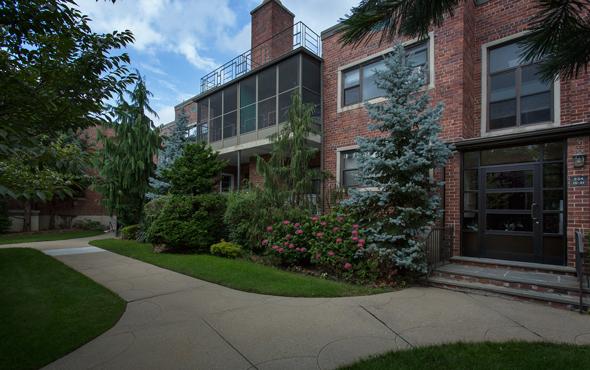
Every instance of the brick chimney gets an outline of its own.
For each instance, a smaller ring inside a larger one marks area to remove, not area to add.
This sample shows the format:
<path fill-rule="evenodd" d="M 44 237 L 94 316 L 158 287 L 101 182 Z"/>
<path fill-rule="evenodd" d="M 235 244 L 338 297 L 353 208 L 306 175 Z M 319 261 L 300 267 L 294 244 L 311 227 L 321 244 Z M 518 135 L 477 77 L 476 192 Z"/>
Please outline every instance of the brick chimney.
<path fill-rule="evenodd" d="M 271 61 L 287 53 L 293 49 L 293 36 L 294 14 L 287 9 L 279 0 L 263 0 L 262 4 L 251 11 L 252 27 L 251 35 L 252 55 L 252 67 L 255 68 Z"/>

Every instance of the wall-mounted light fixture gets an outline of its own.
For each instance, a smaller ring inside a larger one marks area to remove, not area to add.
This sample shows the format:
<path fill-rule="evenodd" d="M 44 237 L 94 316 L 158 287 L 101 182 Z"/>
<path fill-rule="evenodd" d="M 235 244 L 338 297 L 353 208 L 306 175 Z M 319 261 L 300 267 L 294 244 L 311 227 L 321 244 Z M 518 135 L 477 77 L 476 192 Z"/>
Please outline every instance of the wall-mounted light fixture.
<path fill-rule="evenodd" d="M 572 158 L 573 160 L 573 164 L 574 168 L 580 168 L 585 166 L 586 162 L 586 155 L 582 154 L 574 154 Z"/>

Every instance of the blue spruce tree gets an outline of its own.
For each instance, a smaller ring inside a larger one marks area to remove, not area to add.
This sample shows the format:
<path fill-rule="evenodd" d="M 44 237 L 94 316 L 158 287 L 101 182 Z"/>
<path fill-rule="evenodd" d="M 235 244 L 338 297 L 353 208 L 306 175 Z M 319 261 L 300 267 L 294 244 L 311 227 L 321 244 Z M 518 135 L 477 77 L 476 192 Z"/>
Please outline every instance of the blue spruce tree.
<path fill-rule="evenodd" d="M 423 238 L 428 229 L 441 214 L 440 201 L 437 191 L 442 184 L 431 177 L 433 169 L 444 166 L 452 152 L 451 146 L 443 142 L 438 136 L 441 131 L 439 123 L 443 110 L 442 104 L 431 107 L 429 95 L 423 90 L 423 78 L 421 73 L 404 63 L 405 53 L 402 45 L 397 45 L 392 54 L 386 60 L 386 69 L 376 72 L 378 86 L 385 91 L 385 102 L 366 105 L 371 121 L 370 130 L 380 132 L 376 137 L 357 137 L 359 148 L 357 159 L 359 171 L 358 178 L 364 189 L 351 189 L 350 198 L 342 202 L 362 218 L 369 227 L 370 240 L 366 252 L 377 252 L 381 258 L 398 268 L 413 273 L 425 273 L 426 267 L 423 249 Z"/>
<path fill-rule="evenodd" d="M 148 199 L 154 199 L 162 195 L 165 195 L 170 187 L 170 184 L 162 179 L 162 172 L 167 168 L 173 164 L 176 159 L 182 155 L 184 145 L 185 145 L 188 140 L 188 118 L 186 113 L 182 112 L 177 119 L 173 130 L 170 136 L 164 138 L 163 146 L 163 150 L 159 153 L 155 177 L 150 178 L 150 185 L 153 190 L 152 192 L 147 194 Z"/>

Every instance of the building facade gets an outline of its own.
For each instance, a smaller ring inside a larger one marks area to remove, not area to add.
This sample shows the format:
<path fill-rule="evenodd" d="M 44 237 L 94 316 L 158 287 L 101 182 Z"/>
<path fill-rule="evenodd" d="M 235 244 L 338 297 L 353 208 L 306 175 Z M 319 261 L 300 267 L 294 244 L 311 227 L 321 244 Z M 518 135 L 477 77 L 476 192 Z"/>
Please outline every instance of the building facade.
<path fill-rule="evenodd" d="M 590 188 L 588 183 L 590 142 L 590 75 L 584 72 L 575 79 L 544 81 L 537 75 L 538 64 L 521 64 L 519 40 L 525 35 L 535 12 L 535 0 L 462 1 L 454 14 L 437 27 L 432 28 L 427 39 L 400 39 L 406 49 L 406 61 L 424 74 L 425 87 L 434 102 L 443 102 L 445 109 L 441 122 L 443 139 L 455 145 L 456 151 L 446 167 L 439 171 L 444 180 L 444 224 L 454 228 L 452 255 L 575 267 L 574 230 L 590 230 Z M 340 26 L 336 25 L 318 35 L 301 23 L 293 24 L 293 15 L 279 0 L 266 0 L 252 12 L 252 49 L 202 78 L 200 94 L 176 106 L 177 115 L 186 114 L 191 125 L 191 135 L 208 142 L 231 164 L 222 176 L 220 190 L 238 189 L 243 179 L 258 185 L 254 156 L 268 153 L 270 146 L 269 135 L 280 129 L 293 91 L 299 92 L 305 101 L 316 104 L 317 133 L 309 137 L 309 143 L 321 149 L 316 164 L 334 176 L 321 186 L 324 194 L 337 187 L 356 186 L 355 137 L 376 134 L 368 131 L 369 118 L 363 104 L 379 102 L 383 95 L 374 83 L 374 71 L 383 67 L 383 60 L 392 49 L 392 43 L 379 43 L 380 35 L 357 46 L 343 46 L 340 41 Z"/>

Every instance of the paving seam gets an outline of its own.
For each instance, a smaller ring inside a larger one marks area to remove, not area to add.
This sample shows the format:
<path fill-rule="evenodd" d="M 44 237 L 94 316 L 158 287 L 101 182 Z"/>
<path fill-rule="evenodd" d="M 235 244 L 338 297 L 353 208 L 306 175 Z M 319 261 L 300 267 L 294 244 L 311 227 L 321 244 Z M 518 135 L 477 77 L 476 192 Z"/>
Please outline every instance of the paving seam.
<path fill-rule="evenodd" d="M 141 302 L 141 301 L 164 296 L 172 295 L 174 294 L 188 292 L 202 288 L 202 287 L 206 285 L 201 285 L 203 286 L 199 286 L 180 290 L 170 292 L 162 293 L 142 298 L 137 298 L 126 302 L 131 303 Z M 111 280 L 114 281 L 118 281 L 116 280 Z"/>
<path fill-rule="evenodd" d="M 208 326 L 225 342 L 236 352 L 251 365 L 250 369 L 254 369 L 258 370 L 258 367 L 250 360 L 237 348 L 227 339 L 212 325 L 206 320 L 203 318 L 200 319 Z"/>
<path fill-rule="evenodd" d="M 360 307 L 375 319 L 378 321 L 390 331 L 403 340 L 404 342 L 410 346 L 410 348 L 415 348 L 415 346 L 407 340 L 400 334 L 397 332 L 386 323 L 378 317 L 365 307 L 363 305 L 359 305 L 359 307 Z"/>

